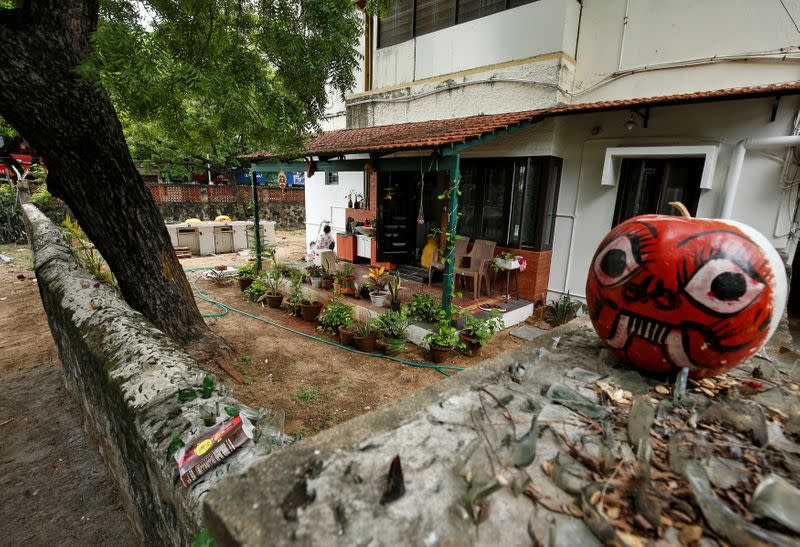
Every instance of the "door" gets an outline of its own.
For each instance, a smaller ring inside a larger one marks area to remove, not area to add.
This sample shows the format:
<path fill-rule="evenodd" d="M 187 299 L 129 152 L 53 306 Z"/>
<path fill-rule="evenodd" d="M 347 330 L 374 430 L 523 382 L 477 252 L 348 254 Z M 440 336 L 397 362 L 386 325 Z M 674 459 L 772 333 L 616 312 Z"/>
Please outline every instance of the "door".
<path fill-rule="evenodd" d="M 377 260 L 381 262 L 391 262 L 397 264 L 409 264 L 414 262 L 416 242 L 417 211 L 419 204 L 418 185 L 420 177 L 419 173 L 411 172 L 378 172 L 378 203 L 376 236 L 377 240 Z"/>

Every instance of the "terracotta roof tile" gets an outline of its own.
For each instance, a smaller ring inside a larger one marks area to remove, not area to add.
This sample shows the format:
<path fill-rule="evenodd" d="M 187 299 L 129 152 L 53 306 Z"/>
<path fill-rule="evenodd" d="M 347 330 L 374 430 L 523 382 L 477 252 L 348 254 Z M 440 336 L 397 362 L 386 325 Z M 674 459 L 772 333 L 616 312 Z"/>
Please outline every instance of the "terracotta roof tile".
<path fill-rule="evenodd" d="M 346 129 L 321 133 L 310 139 L 303 156 L 330 156 L 377 151 L 395 151 L 426 148 L 434 148 L 462 143 L 469 139 L 487 135 L 504 128 L 551 116 L 626 108 L 630 107 L 679 103 L 701 102 L 712 100 L 795 92 L 800 93 L 800 81 L 786 83 L 723 89 L 699 92 L 588 103 L 581 103 L 528 111 L 396 124 L 355 129 Z M 240 156 L 245 159 L 260 159 L 273 157 L 272 153 L 263 151 Z"/>

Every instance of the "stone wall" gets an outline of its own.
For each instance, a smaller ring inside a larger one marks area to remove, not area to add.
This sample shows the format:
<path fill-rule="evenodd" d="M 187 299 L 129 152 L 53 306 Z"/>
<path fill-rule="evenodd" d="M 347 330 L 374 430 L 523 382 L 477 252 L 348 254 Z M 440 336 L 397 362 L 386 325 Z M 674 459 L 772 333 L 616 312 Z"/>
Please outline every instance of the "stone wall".
<path fill-rule="evenodd" d="M 42 299 L 65 372 L 66 386 L 81 406 L 86 431 L 97 444 L 117 485 L 139 542 L 149 544 L 188 545 L 202 527 L 200 507 L 205 494 L 226 474 L 246 468 L 286 442 L 282 432 L 271 425 L 280 422 L 280 414 L 263 418 L 256 426 L 264 433 L 258 444 L 250 442 L 188 489 L 181 485 L 175 460 L 166 456 L 172 435 L 177 435 L 185 442 L 204 429 L 201 411 L 214 413 L 218 422 L 226 419 L 225 406 L 247 408 L 234 399 L 214 393 L 211 398 L 180 403 L 175 395 L 179 388 L 200 386 L 204 374 L 184 352 L 140 314 L 129 307 L 110 286 L 98 282 L 76 262 L 60 233 L 36 207 L 27 203 L 22 207 L 27 231 L 34 254 L 36 276 Z"/>

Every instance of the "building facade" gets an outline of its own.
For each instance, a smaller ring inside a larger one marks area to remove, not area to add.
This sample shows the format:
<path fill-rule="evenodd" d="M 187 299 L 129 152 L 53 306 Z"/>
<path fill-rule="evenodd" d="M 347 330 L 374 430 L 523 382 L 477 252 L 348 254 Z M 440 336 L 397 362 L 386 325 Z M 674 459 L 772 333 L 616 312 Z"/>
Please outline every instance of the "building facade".
<path fill-rule="evenodd" d="M 529 259 L 523 297 L 534 300 L 551 299 L 565 292 L 582 298 L 590 261 L 600 240 L 618 221 L 646 212 L 670 213 L 668 201 L 682 200 L 697 217 L 727 216 L 754 226 L 792 261 L 798 190 L 797 155 L 791 146 L 763 139 L 799 134 L 800 51 L 798 47 L 800 4 L 741 0 L 675 1 L 667 3 L 650 0 L 395 0 L 383 19 L 366 19 L 359 87 L 344 99 L 332 97 L 331 116 L 321 123 L 338 137 L 410 132 L 436 119 L 457 139 L 460 126 L 471 145 L 461 151 L 460 235 L 497 242 L 497 250 L 513 250 Z M 307 229 L 312 240 L 323 218 L 342 231 L 347 218 L 380 220 L 376 194 L 386 191 L 388 175 L 377 172 L 340 171 L 336 185 L 325 172 L 307 178 Z M 423 134 L 416 142 L 405 142 L 400 135 L 384 152 L 342 148 L 334 152 L 344 159 L 419 158 L 420 172 L 434 171 L 444 148 Z M 479 119 L 538 112 L 501 130 L 493 125 L 476 140 L 470 129 Z M 426 227 L 440 223 L 439 210 L 417 190 L 413 197 L 424 212 Z M 346 210 L 348 192 L 364 193 L 370 206 L 366 212 Z M 411 188 L 424 179 L 435 189 L 437 176 L 418 173 L 401 182 Z M 734 161 L 740 148 L 745 152 L 740 166 Z"/>

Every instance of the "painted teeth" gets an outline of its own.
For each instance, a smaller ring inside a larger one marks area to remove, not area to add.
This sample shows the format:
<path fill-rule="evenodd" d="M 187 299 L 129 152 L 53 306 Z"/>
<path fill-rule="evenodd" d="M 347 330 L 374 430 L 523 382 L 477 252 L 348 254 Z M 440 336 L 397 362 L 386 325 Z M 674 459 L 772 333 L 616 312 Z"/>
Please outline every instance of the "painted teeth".
<path fill-rule="evenodd" d="M 663 344 L 671 329 L 668 325 L 639 316 L 631 315 L 628 324 L 628 336 L 637 335 L 646 340 L 658 344 Z"/>

